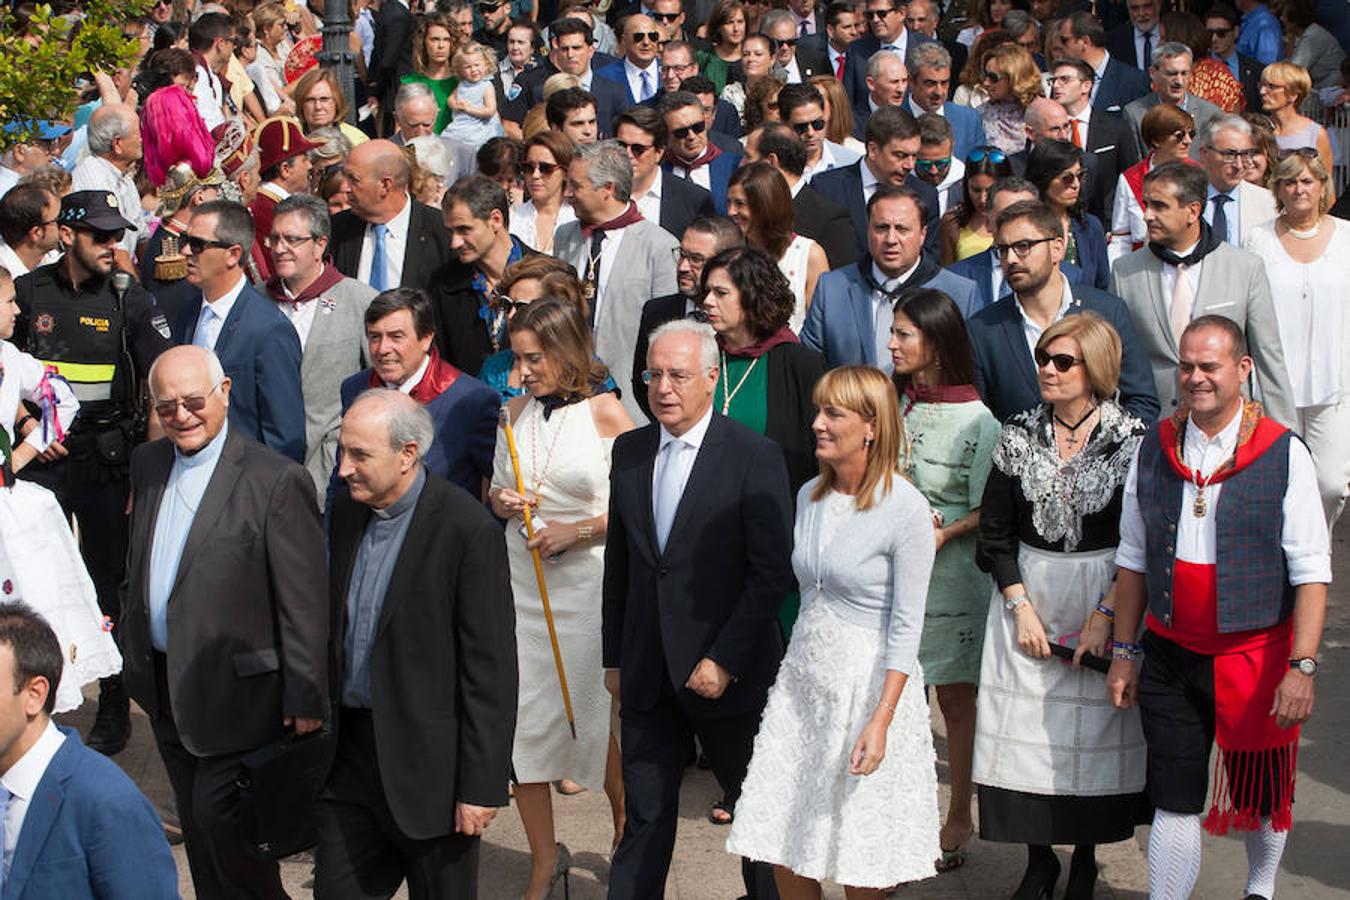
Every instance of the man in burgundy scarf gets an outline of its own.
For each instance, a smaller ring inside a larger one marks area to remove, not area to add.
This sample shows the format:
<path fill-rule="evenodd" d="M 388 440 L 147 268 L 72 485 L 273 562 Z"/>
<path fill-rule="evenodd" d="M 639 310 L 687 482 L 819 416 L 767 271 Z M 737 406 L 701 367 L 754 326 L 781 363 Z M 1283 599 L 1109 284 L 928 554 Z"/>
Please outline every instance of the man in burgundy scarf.
<path fill-rule="evenodd" d="M 382 292 L 372 300 L 363 317 L 371 367 L 345 379 L 340 387 L 343 414 L 365 389 L 385 387 L 406 393 L 426 407 L 435 425 L 434 441 L 422 459 L 428 470 L 467 490 L 474 498 L 481 500 L 491 475 L 499 409 L 498 392 L 443 360 L 434 348 L 435 318 L 431 301 L 421 289 L 399 288 Z M 330 503 L 338 484 L 335 476 L 329 486 Z"/>
<path fill-rule="evenodd" d="M 659 108 L 665 121 L 669 136 L 667 157 L 662 166 L 667 173 L 686 179 L 711 192 L 716 210 L 719 214 L 726 215 L 728 182 L 731 174 L 739 167 L 742 158 L 741 154 L 725 152 L 709 140 L 709 136 L 704 106 L 696 95 L 683 91 L 677 91 L 662 100 Z"/>
<path fill-rule="evenodd" d="M 264 240 L 274 257 L 277 274 L 266 283 L 267 292 L 294 326 L 302 346 L 301 385 L 304 400 L 306 451 L 304 463 L 321 497 L 335 468 L 342 407 L 340 390 L 345 377 L 369 365 L 363 316 L 376 292 L 369 286 L 343 275 L 326 259 L 332 230 L 326 203 L 308 194 L 293 194 L 278 202 L 269 215 L 269 231 Z"/>
<path fill-rule="evenodd" d="M 1313 709 L 1316 662 L 1331 575 L 1329 542 L 1311 456 L 1304 443 L 1240 394 L 1253 368 L 1242 330 L 1228 318 L 1201 315 L 1186 326 L 1179 343 L 1181 411 L 1159 423 L 1142 444 L 1125 488 L 1114 600 L 1112 657 L 1107 693 L 1121 709 L 1138 702 L 1149 752 L 1148 784 L 1156 811 L 1149 843 L 1150 897 L 1160 900 L 1189 897 L 1199 874 L 1202 825 L 1212 743 L 1216 742 L 1214 797 L 1202 827 L 1218 835 L 1232 828 L 1244 831 L 1249 867 L 1247 898 L 1273 898 L 1275 876 L 1291 822 L 1299 730 Z M 1146 630 L 1136 645 L 1142 617 Z"/>

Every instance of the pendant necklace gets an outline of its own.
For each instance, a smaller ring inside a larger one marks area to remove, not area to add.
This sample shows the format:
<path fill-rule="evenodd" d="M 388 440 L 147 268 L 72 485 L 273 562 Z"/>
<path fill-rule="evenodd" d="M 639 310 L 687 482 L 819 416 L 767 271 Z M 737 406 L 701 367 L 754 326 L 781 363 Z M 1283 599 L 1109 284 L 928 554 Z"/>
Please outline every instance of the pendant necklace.
<path fill-rule="evenodd" d="M 1310 230 L 1300 230 L 1295 228 L 1286 220 L 1286 226 L 1288 234 L 1297 239 L 1302 240 L 1310 240 L 1316 237 L 1320 232 L 1320 217 Z"/>
<path fill-rule="evenodd" d="M 1218 475 L 1235 462 L 1235 455 L 1223 462 L 1207 476 L 1202 476 L 1198 471 L 1192 472 L 1192 479 L 1196 489 L 1196 495 L 1192 505 L 1192 513 L 1195 518 L 1204 518 L 1208 511 L 1208 502 L 1205 496 L 1205 488 L 1212 484 Z"/>
<path fill-rule="evenodd" d="M 760 357 L 755 357 L 737 382 L 736 386 L 728 392 L 729 377 L 725 352 L 720 352 L 721 371 L 723 394 L 723 401 L 721 411 L 722 415 L 729 415 L 730 406 L 732 401 L 744 385 L 747 379 L 758 363 Z"/>
<path fill-rule="evenodd" d="M 1060 418 L 1057 413 L 1053 413 L 1054 422 L 1065 429 L 1068 433 L 1067 440 L 1067 444 L 1071 449 L 1077 446 L 1079 439 L 1076 434 L 1077 430 L 1084 425 L 1093 414 L 1097 411 L 1097 407 L 1093 405 L 1088 410 L 1076 423 L 1071 424 Z"/>

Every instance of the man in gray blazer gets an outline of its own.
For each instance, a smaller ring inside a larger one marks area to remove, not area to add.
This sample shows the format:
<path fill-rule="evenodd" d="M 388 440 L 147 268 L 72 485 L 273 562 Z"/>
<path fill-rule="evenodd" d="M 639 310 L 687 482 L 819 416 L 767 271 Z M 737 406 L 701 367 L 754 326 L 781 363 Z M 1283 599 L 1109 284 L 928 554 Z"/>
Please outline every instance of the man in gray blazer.
<path fill-rule="evenodd" d="M 272 253 L 277 274 L 267 284 L 268 293 L 295 328 L 302 348 L 301 383 L 304 403 L 306 448 L 304 464 L 321 496 L 326 491 L 335 462 L 341 419 L 340 387 L 345 378 L 368 367 L 369 361 L 364 329 L 364 314 L 376 292 L 368 285 L 342 275 L 326 258 L 331 236 L 331 226 L 326 203 L 308 194 L 292 194 L 275 207 L 271 230 L 264 240 Z"/>
<path fill-rule="evenodd" d="M 1264 263 L 1258 257 L 1224 242 L 1202 218 L 1209 184 L 1203 168 L 1175 161 L 1153 168 L 1144 178 L 1143 203 L 1150 244 L 1116 261 L 1113 271 L 1111 292 L 1125 300 L 1138 336 L 1148 353 L 1163 417 L 1175 412 L 1181 400 L 1178 387 L 1179 335 L 1189 321 L 1201 315 L 1218 315 L 1232 320 L 1244 329 L 1255 365 L 1256 385 L 1268 415 L 1285 425 L 1296 423 L 1292 392 Z"/>
<path fill-rule="evenodd" d="M 1168 103 L 1179 107 L 1192 117 L 1196 134 L 1202 134 L 1210 120 L 1223 114 L 1217 106 L 1189 92 L 1193 69 L 1193 55 L 1186 45 L 1176 42 L 1165 42 L 1153 50 L 1149 72 L 1153 88 L 1152 92 L 1127 104 L 1122 111 L 1132 127 L 1140 159 L 1150 151 L 1143 144 L 1140 130 L 1143 117 L 1151 109 L 1161 103 Z M 1199 143 L 1193 142 L 1192 156 L 1198 159 Z"/>
<path fill-rule="evenodd" d="M 555 234 L 553 255 L 572 264 L 581 278 L 595 338 L 595 353 L 605 362 L 621 391 L 622 403 L 636 423 L 647 420 L 636 400 L 631 378 L 631 363 L 636 346 L 642 308 L 648 300 L 677 292 L 676 261 L 679 244 L 673 236 L 657 224 L 643 219 L 631 197 L 632 165 L 627 149 L 615 140 L 580 146 L 567 174 L 566 192 L 578 219 L 560 227 Z"/>
<path fill-rule="evenodd" d="M 319 729 L 329 714 L 327 661 L 329 626 L 326 556 L 314 486 L 305 469 L 227 424 L 231 382 L 213 351 L 186 344 L 164 352 L 148 373 L 154 412 L 167 437 L 138 447 L 131 459 L 130 547 L 119 628 L 126 689 L 149 717 L 182 822 L 189 865 L 197 897 L 285 897 L 276 862 L 258 858 L 244 840 L 236 782 L 242 756 L 282 740 L 290 732 L 305 734 Z"/>

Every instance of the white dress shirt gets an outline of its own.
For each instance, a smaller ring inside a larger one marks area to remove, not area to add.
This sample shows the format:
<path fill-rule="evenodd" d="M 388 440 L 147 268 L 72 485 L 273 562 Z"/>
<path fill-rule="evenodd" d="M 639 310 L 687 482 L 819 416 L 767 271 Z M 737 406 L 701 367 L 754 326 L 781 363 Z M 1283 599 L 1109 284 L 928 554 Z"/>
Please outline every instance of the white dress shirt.
<path fill-rule="evenodd" d="M 1029 354 L 1034 359 L 1035 349 L 1045 329 L 1028 317 L 1019 298 L 1014 297 L 1014 306 L 1022 320 L 1024 336 L 1027 342 Z M 1062 277 L 1062 300 L 1051 324 L 1056 323 L 1064 318 L 1073 302 L 1071 287 L 1067 279 Z"/>
<path fill-rule="evenodd" d="M 893 364 L 888 347 L 893 320 L 892 304 L 889 295 L 902 283 L 913 275 L 922 261 L 920 258 L 910 269 L 893 278 L 888 278 L 873 261 L 871 272 L 873 279 L 883 290 L 872 290 L 871 300 L 874 326 L 874 337 L 877 367 L 889 375 L 893 370 Z"/>
<path fill-rule="evenodd" d="M 663 170 L 658 166 L 655 171 L 655 176 L 651 185 L 645 192 L 632 198 L 638 207 L 639 211 L 645 220 L 659 225 L 661 199 L 663 184 Z"/>
<path fill-rule="evenodd" d="M 0 165 L 0 198 L 3 198 L 11 189 L 17 185 L 21 177 L 19 173 L 7 167 Z"/>
<path fill-rule="evenodd" d="M 281 310 L 291 322 L 297 333 L 303 351 L 305 347 L 314 322 L 319 299 L 317 296 L 298 303 L 293 298 L 293 294 L 283 280 L 282 287 L 288 301 L 280 303 Z"/>
<path fill-rule="evenodd" d="M 412 202 L 410 196 L 405 195 L 403 208 L 386 225 L 385 243 L 386 269 L 385 289 L 392 289 L 400 286 L 406 251 L 407 251 Z M 373 226 L 368 223 L 365 230 L 358 267 L 357 280 L 369 285 L 375 242 Z"/>
<path fill-rule="evenodd" d="M 691 170 L 677 161 L 672 164 L 672 173 L 702 187 L 711 192 L 711 186 L 710 165 L 702 165 Z"/>
<path fill-rule="evenodd" d="M 196 68 L 197 77 L 193 90 L 196 107 L 208 131 L 223 123 L 226 119 L 223 112 L 224 96 L 223 85 L 215 74 L 199 64 Z"/>
<path fill-rule="evenodd" d="M 906 59 L 907 53 L 908 29 L 902 28 L 898 37 L 894 42 L 881 42 L 880 50 L 887 50 L 897 53 L 900 57 L 902 61 Z"/>
<path fill-rule="evenodd" d="M 796 58 L 793 56 L 786 65 L 781 65 L 788 84 L 799 84 L 803 81 Z"/>
<path fill-rule="evenodd" d="M 1176 266 L 1164 262 L 1161 266 L 1160 279 L 1162 298 L 1165 306 L 1169 311 L 1174 289 L 1178 270 Z M 1192 311 L 1198 298 L 1198 290 L 1203 262 L 1203 260 L 1187 267 L 1184 275 L 1189 286 L 1192 299 Z M 1198 242 L 1189 247 L 1174 251 L 1176 255 L 1183 258 L 1189 255 L 1198 246 Z"/>
<path fill-rule="evenodd" d="M 861 155 L 829 140 L 822 141 L 820 157 L 814 165 L 809 165 L 804 169 L 802 177 L 808 181 L 820 173 L 855 163 Z"/>
<path fill-rule="evenodd" d="M 1004 294 L 1005 280 L 999 257 L 996 251 L 992 248 L 987 251 L 992 257 L 991 274 L 991 296 L 996 303 Z"/>
<path fill-rule="evenodd" d="M 395 388 L 402 393 L 409 394 L 418 386 L 429 368 L 430 356 L 428 353 L 423 359 L 418 368 L 402 384 L 396 385 L 384 382 L 387 388 Z"/>
<path fill-rule="evenodd" d="M 1137 59 L 1143 59 L 1140 68 L 1146 70 L 1152 65 L 1151 58 L 1144 58 L 1144 49 L 1145 33 L 1134 27 L 1133 34 L 1134 51 Z M 1157 24 L 1155 24 L 1152 31 L 1148 32 L 1150 51 L 1156 50 L 1161 42 Z"/>
<path fill-rule="evenodd" d="M 1070 121 L 1075 120 L 1079 123 L 1078 128 L 1080 138 L 1082 142 L 1082 147 L 1085 152 L 1088 145 L 1088 138 L 1092 108 L 1090 103 L 1084 105 L 1082 109 L 1078 115 L 1069 115 Z M 1070 137 L 1070 142 L 1072 142 L 1072 131 Z"/>
<path fill-rule="evenodd" d="M 660 92 L 662 86 L 657 62 L 654 58 L 645 69 L 637 66 L 625 57 L 623 61 L 623 67 L 631 95 L 640 103 Z M 642 79 L 642 73 L 647 73 L 650 94 L 644 95 Z"/>
<path fill-rule="evenodd" d="M 865 160 L 860 166 L 860 170 L 864 201 L 865 203 L 870 201 L 877 188 L 879 181 Z"/>
<path fill-rule="evenodd" d="M 685 445 L 677 456 L 665 461 L 666 470 L 671 466 L 677 467 L 672 474 L 677 480 L 681 497 L 710 424 L 712 413 L 711 404 L 701 419 L 678 438 L 668 432 L 664 425 L 660 425 L 660 439 L 657 457 L 659 462 L 662 454 L 666 452 L 667 445 L 678 442 Z M 653 466 L 653 515 L 658 515 L 659 511 L 655 509 L 658 491 L 658 480 L 664 473 L 660 464 Z"/>
<path fill-rule="evenodd" d="M 17 844 L 21 836 L 22 827 L 36 790 L 52 759 L 63 744 L 65 737 L 53 722 L 48 720 L 47 726 L 33 746 L 0 777 L 0 783 L 11 795 L 4 817 L 3 865 L 5 880 L 7 880 Z"/>
<path fill-rule="evenodd" d="M 5 268 L 14 279 L 31 271 L 8 244 L 0 239 L 0 267 Z"/>
<path fill-rule="evenodd" d="M 930 112 L 924 109 L 916 103 L 912 95 L 904 102 L 907 108 L 916 119 L 920 116 Z M 932 113 L 941 117 L 945 117 L 945 112 L 942 104 Z"/>
<path fill-rule="evenodd" d="M 939 216 L 944 215 L 948 211 L 950 194 L 952 188 L 962 183 L 965 175 L 965 163 L 953 154 L 947 175 L 936 187 L 939 201 Z"/>
<path fill-rule="evenodd" d="M 1302 440 L 1288 440 L 1288 480 L 1282 505 L 1283 516 L 1281 546 L 1285 554 L 1290 584 L 1329 583 L 1331 578 L 1329 537 L 1311 455 Z M 1184 483 L 1176 536 L 1176 559 L 1194 564 L 1211 565 L 1216 563 L 1217 514 L 1223 482 L 1205 486 L 1206 510 L 1202 517 L 1191 514 L 1197 490 L 1193 482 Z M 1183 459 L 1189 469 L 1205 478 L 1234 453 L 1240 435 L 1241 410 L 1211 439 L 1189 419 L 1184 436 Z M 1137 496 L 1137 452 L 1125 482 L 1116 563 L 1123 568 L 1142 573 L 1147 569 L 1145 526 Z"/>
<path fill-rule="evenodd" d="M 241 273 L 237 284 L 214 302 L 208 302 L 204 297 L 200 308 L 197 329 L 194 333 L 193 343 L 200 344 L 197 337 L 204 329 L 204 342 L 207 349 L 214 351 L 224 323 L 243 289 L 247 283 L 247 279 Z M 205 309 L 210 309 L 210 316 L 202 314 Z"/>

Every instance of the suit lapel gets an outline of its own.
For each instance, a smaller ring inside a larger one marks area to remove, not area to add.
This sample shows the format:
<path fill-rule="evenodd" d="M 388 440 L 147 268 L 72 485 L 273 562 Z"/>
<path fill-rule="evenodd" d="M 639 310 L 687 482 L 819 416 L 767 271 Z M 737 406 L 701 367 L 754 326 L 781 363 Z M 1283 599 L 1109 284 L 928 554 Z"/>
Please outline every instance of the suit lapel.
<path fill-rule="evenodd" d="M 399 602 L 412 591 L 408 583 L 419 572 L 419 561 L 427 555 L 428 548 L 424 546 L 429 529 L 428 525 L 437 513 L 434 501 L 430 496 L 430 479 L 428 476 L 415 506 L 381 604 L 380 616 L 376 631 L 377 640 L 389 623 Z M 351 563 L 347 568 L 346 576 L 349 582 L 351 574 Z M 353 542 L 353 549 L 361 541 Z M 368 515 L 364 521 L 368 523 Z"/>
<path fill-rule="evenodd" d="M 1009 297 L 1008 315 L 1005 320 L 1003 330 L 1012 358 L 1016 360 L 1015 367 L 1026 383 L 1039 396 L 1039 383 L 1028 350 L 1021 315 L 1016 305 L 1016 297 Z"/>
<path fill-rule="evenodd" d="M 241 437 L 232 429 L 227 433 L 224 446 L 201 502 L 193 518 L 170 593 L 170 603 L 190 568 L 193 556 L 209 544 L 208 538 L 219 520 L 233 492 L 242 468 L 243 442 L 246 438 Z"/>
<path fill-rule="evenodd" d="M 132 535 L 133 547 L 140 547 L 143 560 L 142 570 L 147 577 L 139 583 L 131 586 L 135 600 L 139 603 L 148 599 L 148 579 L 153 548 L 153 538 L 166 485 L 173 463 L 174 455 L 170 445 L 167 453 L 158 453 L 152 457 L 151 471 L 148 476 L 146 489 L 139 501 L 147 508 L 138 517 L 133 511 L 133 521 L 137 523 L 136 533 Z M 165 448 L 155 447 L 160 450 Z"/>
<path fill-rule="evenodd" d="M 877 365 L 875 339 L 873 335 L 875 327 L 870 293 L 862 276 L 861 267 L 867 260 L 858 262 L 858 280 L 849 282 L 849 299 L 855 317 L 862 354 L 859 358 L 870 360 L 872 365 Z"/>
<path fill-rule="evenodd" d="M 642 451 L 642 464 L 633 470 L 638 481 L 635 494 L 639 501 L 639 513 L 642 534 L 648 542 L 653 559 L 660 559 L 661 553 L 656 537 L 653 504 L 654 500 L 653 485 L 655 458 L 660 446 L 661 426 L 653 424 L 649 428 L 648 447 Z"/>
<path fill-rule="evenodd" d="M 681 529 L 685 527 L 697 508 L 701 494 L 711 493 L 713 487 L 712 482 L 718 467 L 717 461 L 718 445 L 722 443 L 725 422 L 721 416 L 713 414 L 682 494 L 666 543 L 667 548 L 675 546 Z"/>
<path fill-rule="evenodd" d="M 21 897 L 27 882 L 49 834 L 59 816 L 65 797 L 64 781 L 68 774 L 69 759 L 74 747 L 70 742 L 79 740 L 78 736 L 67 734 L 65 740 L 52 758 L 31 799 L 14 851 L 9 873 L 4 884 L 4 895 L 10 897 Z"/>
<path fill-rule="evenodd" d="M 1161 279 L 1162 263 L 1150 253 L 1149 258 L 1141 272 L 1148 292 L 1149 304 L 1153 311 L 1157 320 L 1159 330 L 1171 352 L 1174 360 L 1179 359 L 1179 350 L 1175 336 L 1172 331 L 1168 298 L 1163 297 L 1161 287 Z"/>
<path fill-rule="evenodd" d="M 229 346 L 233 335 L 237 329 L 248 305 L 254 299 L 250 296 L 253 292 L 246 282 L 223 323 L 215 345 L 214 351 L 218 357 L 223 357 Z"/>

